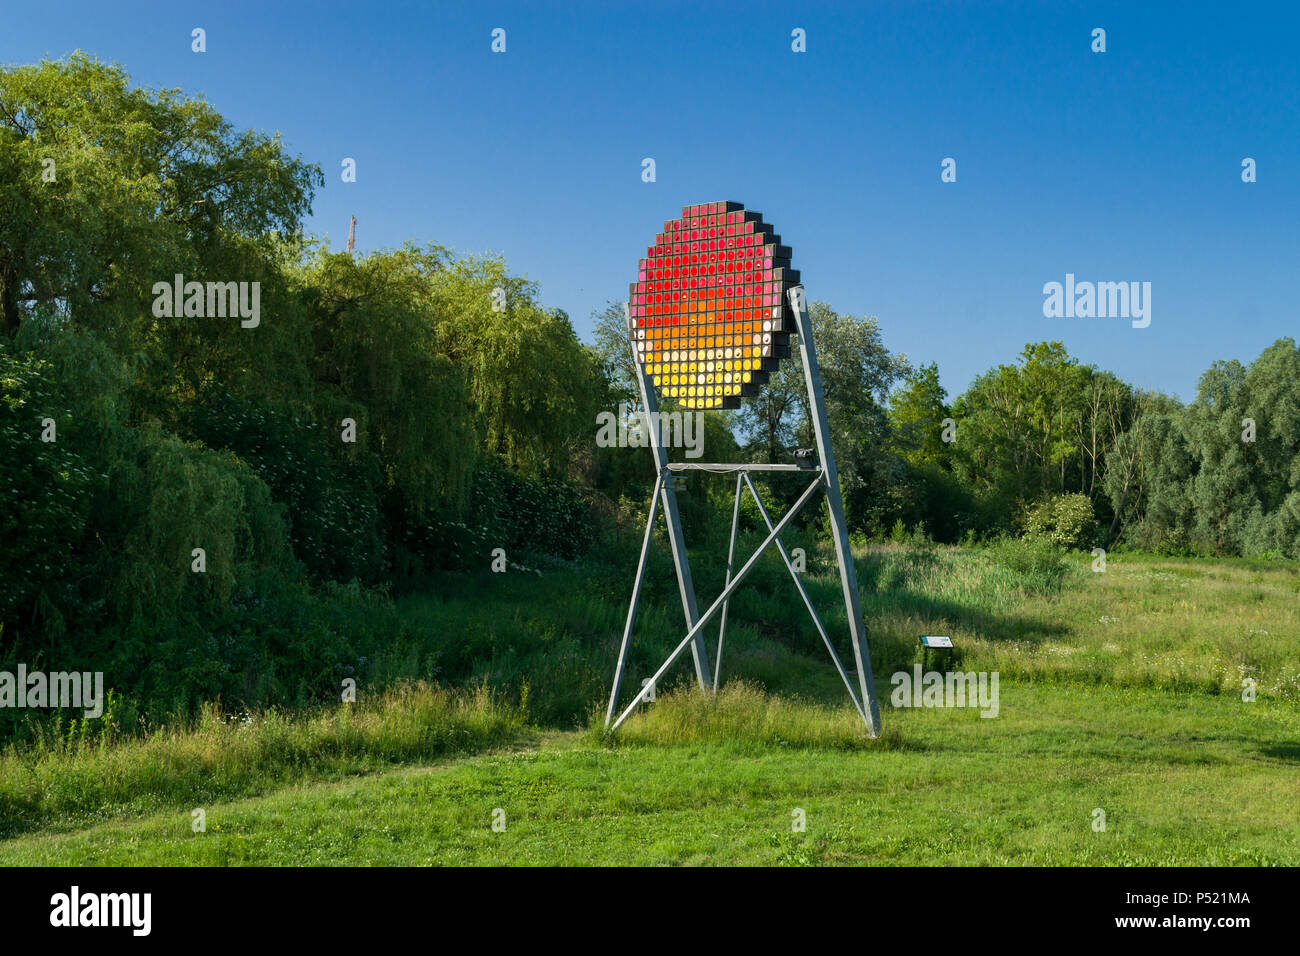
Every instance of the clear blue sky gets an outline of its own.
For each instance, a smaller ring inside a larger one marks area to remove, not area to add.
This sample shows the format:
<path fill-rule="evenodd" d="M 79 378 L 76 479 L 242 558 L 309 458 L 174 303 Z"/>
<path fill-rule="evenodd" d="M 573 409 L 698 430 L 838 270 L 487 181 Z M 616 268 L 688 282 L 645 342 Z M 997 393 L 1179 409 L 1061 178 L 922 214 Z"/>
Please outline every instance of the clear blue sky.
<path fill-rule="evenodd" d="M 0 38 L 0 62 L 22 63 L 80 48 L 123 65 L 138 83 L 202 92 L 235 125 L 281 131 L 292 150 L 321 165 L 326 176 L 309 228 L 341 247 L 353 213 L 361 251 L 428 239 L 465 251 L 502 253 L 513 270 L 540 282 L 543 303 L 565 309 L 585 339 L 593 309 L 623 296 L 652 233 L 686 203 L 730 198 L 762 212 L 790 245 L 810 295 L 845 311 L 878 315 L 887 345 L 917 362 L 938 361 L 945 386 L 954 394 L 989 366 L 1010 361 L 1028 341 L 1063 339 L 1073 354 L 1136 383 L 1192 397 L 1197 377 L 1215 358 L 1251 359 L 1278 336 L 1298 334 L 1296 286 L 1300 261 L 1300 18 L 1293 5 L 1042 3 L 703 4 L 540 2 L 459 6 L 425 3 L 95 3 L 7 3 Z M 1152 325 L 1136 331 L 1123 319 L 1044 319 L 1042 285 L 1068 273 L 1082 280 L 1152 282 Z M 357 159 L 358 183 L 340 182 L 341 158 Z M 208 53 L 191 53 L 190 30 L 206 28 Z M 1258 162 L 1258 183 L 1241 183 L 1241 160 Z M 957 183 L 940 183 L 940 162 L 957 160 Z M 807 30 L 807 53 L 790 52 L 793 28 Z M 1089 50 L 1094 27 L 1107 30 L 1107 53 Z M 657 183 L 641 182 L 642 158 L 656 159 Z M 507 53 L 492 54 L 490 32 L 506 29 Z"/>

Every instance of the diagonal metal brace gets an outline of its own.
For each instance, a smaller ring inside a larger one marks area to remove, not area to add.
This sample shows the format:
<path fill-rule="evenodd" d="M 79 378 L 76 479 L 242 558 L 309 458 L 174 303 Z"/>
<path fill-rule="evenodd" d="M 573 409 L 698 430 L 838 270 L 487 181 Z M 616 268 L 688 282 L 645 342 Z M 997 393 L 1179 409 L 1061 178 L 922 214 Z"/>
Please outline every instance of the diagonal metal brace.
<path fill-rule="evenodd" d="M 620 691 L 625 665 L 627 651 L 635 621 L 646 567 L 648 553 L 654 529 L 658 502 L 664 480 L 662 472 L 657 480 L 651 496 L 649 511 L 643 543 L 624 632 L 622 638 L 606 719 L 606 727 L 612 718 Z"/>
<path fill-rule="evenodd" d="M 846 687 L 856 709 L 865 722 L 867 718 L 860 700 L 846 671 L 810 598 L 802 581 L 782 543 L 778 538 L 775 543 L 814 622 Z M 749 490 L 769 531 L 773 529 L 773 523 L 754 486 L 748 475 L 744 474 L 743 479 Z"/>

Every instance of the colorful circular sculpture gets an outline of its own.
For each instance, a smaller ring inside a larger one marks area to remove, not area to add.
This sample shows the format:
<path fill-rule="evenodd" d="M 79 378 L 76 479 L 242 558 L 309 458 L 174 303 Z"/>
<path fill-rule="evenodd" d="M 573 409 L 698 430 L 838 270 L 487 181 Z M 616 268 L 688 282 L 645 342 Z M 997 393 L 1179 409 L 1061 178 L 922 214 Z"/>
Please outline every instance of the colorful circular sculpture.
<path fill-rule="evenodd" d="M 741 397 L 754 396 L 790 350 L 788 335 L 796 329 L 786 293 L 799 283 L 799 274 L 790 268 L 791 252 L 759 214 L 731 201 L 684 206 L 679 219 L 668 221 L 639 263 L 637 281 L 630 286 L 630 332 L 636 359 L 659 393 L 688 409 L 738 408 Z"/>

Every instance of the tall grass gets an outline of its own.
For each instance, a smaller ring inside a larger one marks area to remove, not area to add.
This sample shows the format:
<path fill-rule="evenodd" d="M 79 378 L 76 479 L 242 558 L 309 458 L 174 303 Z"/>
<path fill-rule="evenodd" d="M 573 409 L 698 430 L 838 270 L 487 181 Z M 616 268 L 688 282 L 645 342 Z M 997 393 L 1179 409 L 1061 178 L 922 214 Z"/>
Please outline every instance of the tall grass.
<path fill-rule="evenodd" d="M 408 681 L 395 686 L 373 700 L 299 717 L 272 710 L 260 715 L 226 715 L 209 706 L 196 721 L 112 743 L 105 739 L 88 743 L 48 737 L 21 749 L 11 746 L 0 756 L 0 837 L 52 825 L 66 827 L 108 816 L 171 808 L 185 812 L 211 802 L 258 794 L 292 782 L 368 771 L 401 762 L 478 751 L 515 740 L 525 732 L 522 716 L 485 685 L 458 691 Z"/>
<path fill-rule="evenodd" d="M 768 694 L 761 686 L 745 681 L 734 681 L 721 688 L 715 697 L 696 688 L 684 688 L 658 696 L 654 704 L 629 717 L 616 734 L 607 735 L 604 730 L 604 714 L 593 712 L 587 733 L 590 740 L 615 745 L 641 745 L 664 746 L 711 744 L 740 749 L 765 749 L 772 746 L 839 750 L 898 749 L 904 742 L 896 729 L 888 728 L 880 738 L 868 738 L 864 722 L 850 704 L 833 707 L 793 698 Z"/>

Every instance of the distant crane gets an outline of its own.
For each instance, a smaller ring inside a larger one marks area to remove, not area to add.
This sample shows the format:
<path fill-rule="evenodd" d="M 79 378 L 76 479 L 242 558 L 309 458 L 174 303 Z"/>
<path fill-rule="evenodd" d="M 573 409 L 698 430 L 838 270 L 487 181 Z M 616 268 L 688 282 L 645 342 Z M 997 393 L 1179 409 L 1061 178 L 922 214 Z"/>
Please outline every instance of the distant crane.
<path fill-rule="evenodd" d="M 355 216 L 351 216 L 347 244 L 347 252 L 350 256 L 353 253 L 355 240 L 355 232 L 356 220 Z"/>

